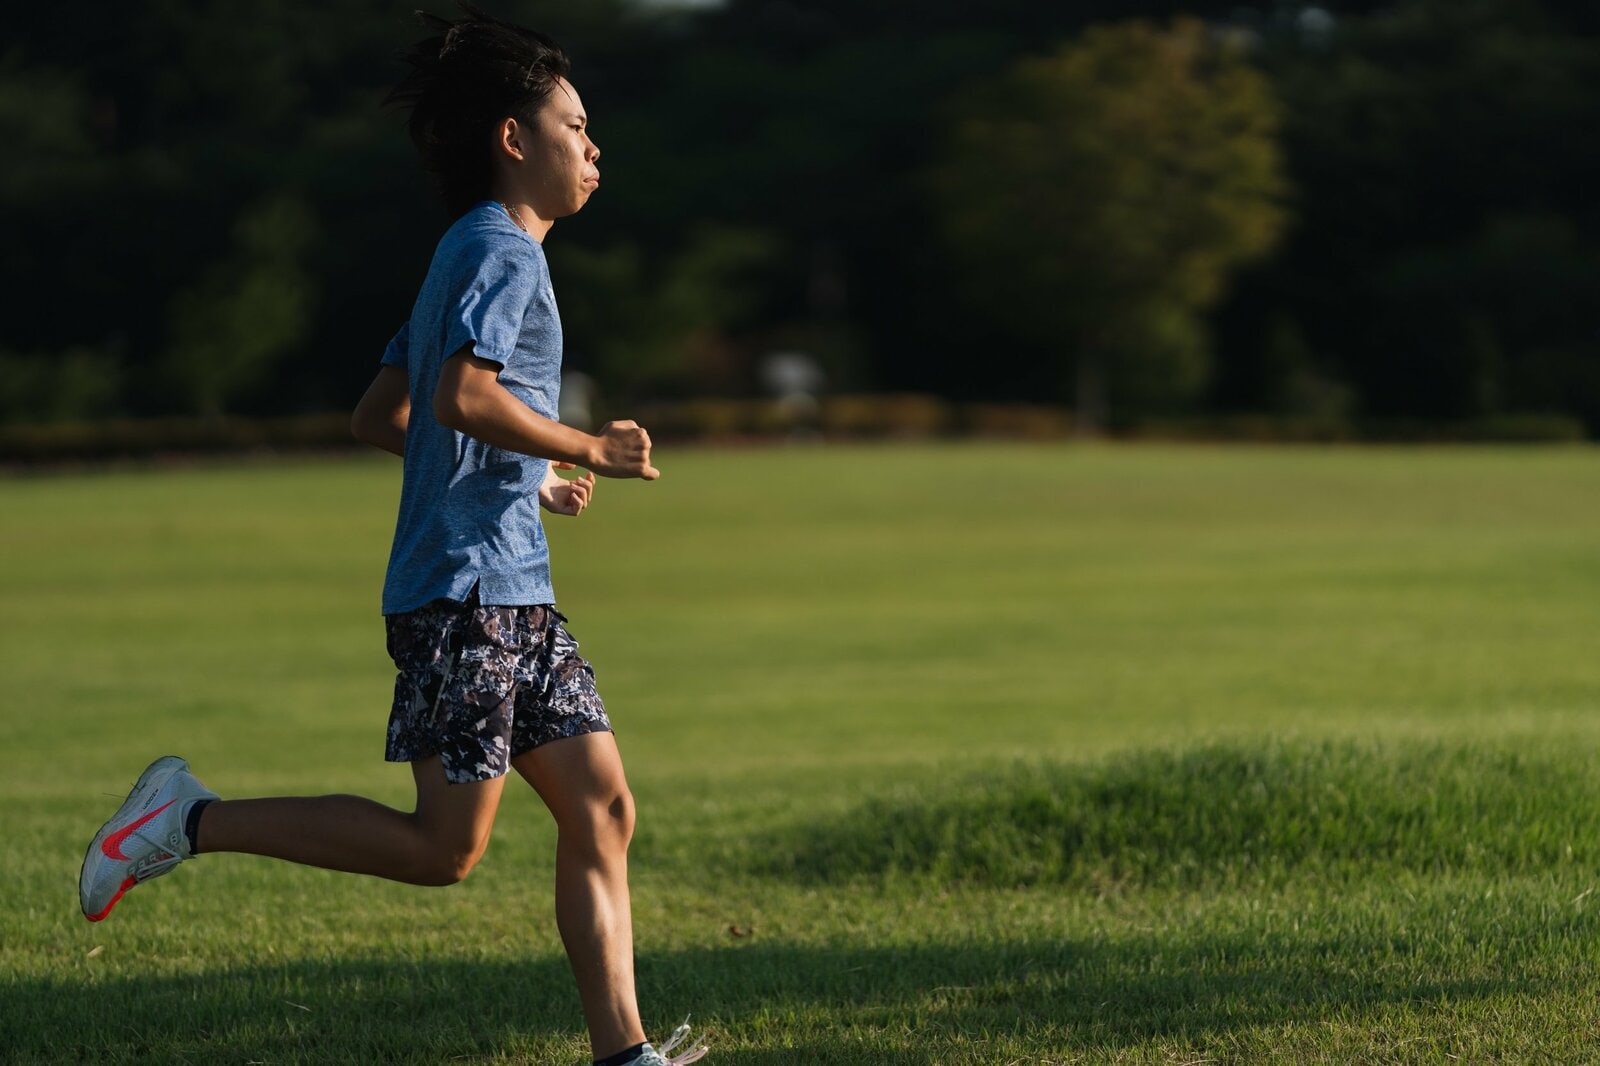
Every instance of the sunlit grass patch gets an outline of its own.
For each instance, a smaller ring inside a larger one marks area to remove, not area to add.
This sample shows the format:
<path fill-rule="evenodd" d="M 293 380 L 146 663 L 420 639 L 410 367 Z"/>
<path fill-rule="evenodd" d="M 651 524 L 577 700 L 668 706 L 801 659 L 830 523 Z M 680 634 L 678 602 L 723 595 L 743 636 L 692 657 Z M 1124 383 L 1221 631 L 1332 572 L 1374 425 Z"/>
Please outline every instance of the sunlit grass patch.
<path fill-rule="evenodd" d="M 651 1034 L 694 1014 L 723 1066 L 987 1066 L 1016 1062 L 1579 1062 L 1595 1059 L 1599 777 L 1600 454 L 1595 451 L 942 446 L 670 452 L 654 485 L 606 483 L 582 520 L 550 525 L 558 592 L 613 716 L 640 812 L 631 861 L 641 999 Z M 551 912 L 553 830 L 535 795 L 513 782 L 484 860 L 464 885 L 430 891 L 239 856 L 207 856 L 130 895 L 106 923 L 84 923 L 72 888 L 84 843 L 150 757 L 176 751 L 224 796 L 352 792 L 407 805 L 410 772 L 380 762 L 392 678 L 376 603 L 399 483 L 396 465 L 377 458 L 0 481 L 0 659 L 7 896 L 0 910 L 0 1062 L 582 1063 L 587 1042 Z"/>
<path fill-rule="evenodd" d="M 1328 742 L 1209 744 L 1193 748 L 1122 755 L 1099 762 L 999 764 L 875 796 L 833 821 L 808 820 L 767 837 L 751 853 L 757 870 L 814 884 L 903 875 L 999 887 L 1052 884 L 1091 890 L 1274 884 L 1295 876 L 1338 882 L 1402 872 L 1420 875 L 1475 873 L 1510 876 L 1600 868 L 1600 758 L 1592 751 L 1525 750 L 1519 746 Z"/>

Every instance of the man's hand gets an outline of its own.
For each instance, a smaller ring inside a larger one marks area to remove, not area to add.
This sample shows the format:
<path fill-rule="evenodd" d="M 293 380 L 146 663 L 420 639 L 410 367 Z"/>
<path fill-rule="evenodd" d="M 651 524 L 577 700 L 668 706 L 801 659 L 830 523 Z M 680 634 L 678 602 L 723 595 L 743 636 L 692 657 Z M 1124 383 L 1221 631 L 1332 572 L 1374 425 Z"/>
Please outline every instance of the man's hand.
<path fill-rule="evenodd" d="M 559 469 L 568 470 L 576 468 L 574 463 L 551 461 L 545 481 L 539 489 L 539 501 L 544 508 L 554 513 L 576 517 L 586 508 L 594 490 L 596 482 L 593 473 L 586 473 L 581 477 L 568 480 L 555 473 Z"/>
<path fill-rule="evenodd" d="M 597 443 L 594 449 L 593 470 L 605 476 L 619 478 L 641 478 L 645 480 L 654 480 L 660 477 L 660 472 L 650 464 L 651 443 L 648 432 L 631 420 L 620 420 L 606 423 L 597 435 Z"/>

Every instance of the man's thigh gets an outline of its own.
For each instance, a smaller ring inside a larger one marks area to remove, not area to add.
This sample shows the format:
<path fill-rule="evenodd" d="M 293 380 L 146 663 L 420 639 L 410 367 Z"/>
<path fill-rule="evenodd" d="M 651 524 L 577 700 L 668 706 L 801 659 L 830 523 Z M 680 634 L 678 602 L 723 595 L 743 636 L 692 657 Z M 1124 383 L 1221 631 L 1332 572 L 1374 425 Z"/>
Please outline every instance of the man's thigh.
<path fill-rule="evenodd" d="M 631 803 L 622 762 L 613 732 L 606 731 L 589 733 L 552 741 L 516 756 L 511 765 L 533 786 L 559 823 L 591 810 L 595 804 Z"/>
<path fill-rule="evenodd" d="M 491 832 L 505 782 L 504 776 L 478 781 L 453 783 L 448 780 L 439 756 L 431 756 L 411 763 L 417 792 L 416 818 L 419 826 L 430 839 L 463 854 L 481 852 Z"/>

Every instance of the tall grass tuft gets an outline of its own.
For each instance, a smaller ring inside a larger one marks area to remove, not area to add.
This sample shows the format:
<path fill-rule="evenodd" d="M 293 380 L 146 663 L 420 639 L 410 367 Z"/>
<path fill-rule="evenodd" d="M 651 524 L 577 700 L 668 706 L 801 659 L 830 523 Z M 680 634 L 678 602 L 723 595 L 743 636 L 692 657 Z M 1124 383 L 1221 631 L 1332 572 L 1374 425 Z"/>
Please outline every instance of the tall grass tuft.
<path fill-rule="evenodd" d="M 1214 744 L 1196 749 L 1137 753 L 1095 764 L 1019 763 L 872 798 L 834 822 L 785 827 L 754 852 L 759 872 L 806 882 L 906 876 L 997 886 L 1057 883 L 1106 890 L 1118 886 L 1277 883 L 1300 873 L 1343 881 L 1384 871 L 1534 873 L 1575 863 L 1593 868 L 1600 856 L 1595 817 L 1600 810 L 1600 775 L 1592 752 L 1529 752 L 1483 745 L 1417 744 L 1385 747 L 1333 740 L 1319 743 Z"/>

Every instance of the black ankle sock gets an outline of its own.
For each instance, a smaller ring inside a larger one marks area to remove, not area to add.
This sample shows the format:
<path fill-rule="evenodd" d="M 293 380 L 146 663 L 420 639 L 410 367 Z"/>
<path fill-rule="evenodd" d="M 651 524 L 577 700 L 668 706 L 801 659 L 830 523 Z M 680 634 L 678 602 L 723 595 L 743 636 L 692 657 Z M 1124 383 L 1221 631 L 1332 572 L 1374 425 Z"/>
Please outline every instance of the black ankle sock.
<path fill-rule="evenodd" d="M 649 1046 L 649 1042 L 642 1042 L 629 1048 L 600 1060 L 595 1061 L 594 1066 L 625 1066 L 640 1056 L 644 1050 Z"/>
<path fill-rule="evenodd" d="M 201 813 L 206 806 L 213 801 L 199 798 L 192 803 L 186 815 L 184 831 L 190 847 L 191 855 L 198 854 L 199 850 L 196 843 L 196 837 Z"/>

